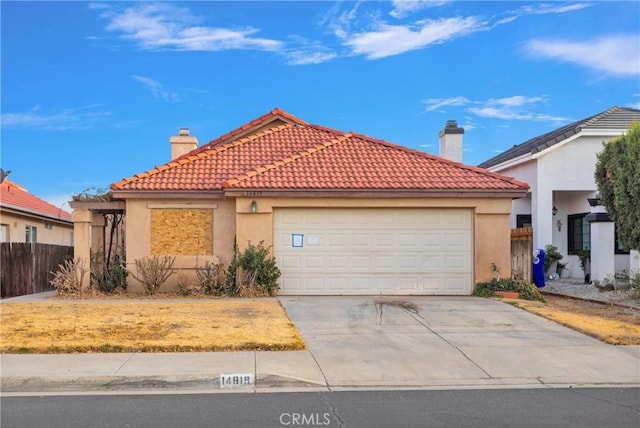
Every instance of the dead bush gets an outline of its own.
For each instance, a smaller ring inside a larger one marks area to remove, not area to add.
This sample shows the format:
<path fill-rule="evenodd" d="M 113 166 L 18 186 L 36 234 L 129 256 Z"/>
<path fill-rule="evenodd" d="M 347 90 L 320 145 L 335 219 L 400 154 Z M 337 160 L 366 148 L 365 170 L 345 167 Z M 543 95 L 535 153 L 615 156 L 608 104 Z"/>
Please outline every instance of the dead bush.
<path fill-rule="evenodd" d="M 74 260 L 68 260 L 58 266 L 58 270 L 55 272 L 50 272 L 55 276 L 49 283 L 55 288 L 59 294 L 72 294 L 82 292 L 82 284 L 85 274 L 87 274 L 88 270 L 85 265 L 84 259 L 79 258 Z"/>
<path fill-rule="evenodd" d="M 161 285 L 165 283 L 167 279 L 173 275 L 176 271 L 174 269 L 175 257 L 153 255 L 153 256 L 135 260 L 136 273 L 131 275 L 143 284 L 147 292 L 151 295 L 155 295 Z"/>

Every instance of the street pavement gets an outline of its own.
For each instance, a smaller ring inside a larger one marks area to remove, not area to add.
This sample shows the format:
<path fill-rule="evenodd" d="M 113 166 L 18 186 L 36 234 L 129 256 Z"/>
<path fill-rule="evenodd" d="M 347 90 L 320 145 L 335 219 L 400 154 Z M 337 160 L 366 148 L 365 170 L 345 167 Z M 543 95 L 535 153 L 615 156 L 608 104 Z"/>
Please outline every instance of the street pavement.
<path fill-rule="evenodd" d="M 0 362 L 2 396 L 41 393 L 195 392 L 333 391 L 359 389 L 402 389 L 515 388 L 608 386 L 640 386 L 640 346 L 615 346 L 607 344 L 499 301 L 471 297 L 363 296 L 302 297 L 282 295 L 279 300 L 305 340 L 307 350 L 276 352 L 119 353 L 26 355 L 2 354 Z"/>

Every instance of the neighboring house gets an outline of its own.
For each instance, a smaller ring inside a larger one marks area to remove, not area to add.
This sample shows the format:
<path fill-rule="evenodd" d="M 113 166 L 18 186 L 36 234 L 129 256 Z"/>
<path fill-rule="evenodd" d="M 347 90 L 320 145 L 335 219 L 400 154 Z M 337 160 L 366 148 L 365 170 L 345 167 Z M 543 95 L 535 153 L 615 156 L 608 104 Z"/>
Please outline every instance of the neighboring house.
<path fill-rule="evenodd" d="M 68 246 L 73 246 L 73 225 L 70 213 L 43 200 L 31 194 L 23 187 L 9 180 L 5 179 L 0 185 L 0 242 L 23 242 L 53 244 Z"/>
<path fill-rule="evenodd" d="M 531 185 L 527 198 L 514 200 L 511 221 L 511 227 L 533 226 L 535 248 L 543 248 L 549 244 L 554 244 L 565 257 L 571 277 L 580 278 L 584 276 L 577 255 L 582 250 L 591 250 L 592 267 L 594 260 L 610 260 L 614 267 L 599 272 L 598 279 L 615 273 L 607 270 L 629 271 L 630 258 L 617 241 L 612 224 L 609 238 L 598 240 L 598 245 L 592 245 L 592 226 L 601 226 L 596 223 L 590 224 L 586 216 L 593 210 L 586 199 L 595 198 L 597 191 L 594 175 L 597 155 L 603 148 L 603 143 L 624 134 L 633 121 L 640 121 L 640 109 L 614 107 L 608 110 L 521 143 L 479 165 L 492 171 L 512 176 Z"/>
<path fill-rule="evenodd" d="M 127 269 L 135 269 L 134 260 L 153 255 L 176 256 L 176 266 L 186 273 L 208 261 L 230 263 L 235 236 L 241 249 L 251 242 L 271 246 L 282 274 L 280 294 L 336 295 L 347 294 L 420 294 L 469 295 L 476 281 L 491 279 L 493 262 L 508 276 L 510 271 L 510 215 L 512 199 L 526 196 L 527 185 L 511 178 L 351 132 L 347 133 L 308 123 L 278 108 L 199 148 L 196 139 L 185 129 L 171 139 L 172 161 L 111 185 L 112 197 L 125 201 Z M 88 257 L 93 205 L 74 204 L 76 224 L 76 256 Z M 450 142 L 454 153 L 461 153 L 462 130 L 450 122 L 441 135 L 443 146 Z M 142 291 L 141 285 L 130 276 L 129 290 Z"/>

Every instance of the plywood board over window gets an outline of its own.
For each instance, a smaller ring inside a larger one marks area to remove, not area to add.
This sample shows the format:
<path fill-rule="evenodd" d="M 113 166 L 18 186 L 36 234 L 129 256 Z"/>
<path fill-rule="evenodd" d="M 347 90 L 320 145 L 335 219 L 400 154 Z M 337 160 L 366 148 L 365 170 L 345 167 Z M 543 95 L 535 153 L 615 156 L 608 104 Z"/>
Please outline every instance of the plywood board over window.
<path fill-rule="evenodd" d="M 213 211 L 209 209 L 172 209 L 151 209 L 151 254 L 156 255 L 213 255 Z"/>

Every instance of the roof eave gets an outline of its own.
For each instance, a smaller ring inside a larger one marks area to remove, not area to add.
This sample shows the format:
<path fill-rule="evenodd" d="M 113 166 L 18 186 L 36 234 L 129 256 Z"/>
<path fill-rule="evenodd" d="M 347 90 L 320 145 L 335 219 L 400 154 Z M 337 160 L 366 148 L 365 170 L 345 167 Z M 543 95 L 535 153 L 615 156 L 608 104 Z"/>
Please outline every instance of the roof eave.
<path fill-rule="evenodd" d="M 220 190 L 210 191 L 212 190 L 112 190 L 113 197 L 120 199 L 192 199 L 215 198 L 224 198 L 225 196 L 224 192 Z"/>
<path fill-rule="evenodd" d="M 354 189 L 237 189 L 229 189 L 224 192 L 227 197 L 299 197 L 322 198 L 348 197 L 349 198 L 429 198 L 458 198 L 462 197 L 469 198 L 522 198 L 526 196 L 528 191 L 527 189 L 518 190 L 510 189 L 493 189 L 489 190 L 477 189 L 461 189 L 457 190 L 439 189 L 374 189 L 368 190 Z"/>
<path fill-rule="evenodd" d="M 37 218 L 60 222 L 67 224 L 72 224 L 72 220 L 67 218 L 59 217 L 52 215 L 33 210 L 31 210 L 21 207 L 5 203 L 1 203 L 0 206 L 3 210 L 7 210 L 9 212 L 20 215 L 25 215 Z"/>
<path fill-rule="evenodd" d="M 483 168 L 493 172 L 497 172 L 511 168 L 528 162 L 533 159 L 533 155 L 530 152 L 508 160 L 489 167 L 485 167 Z"/>

